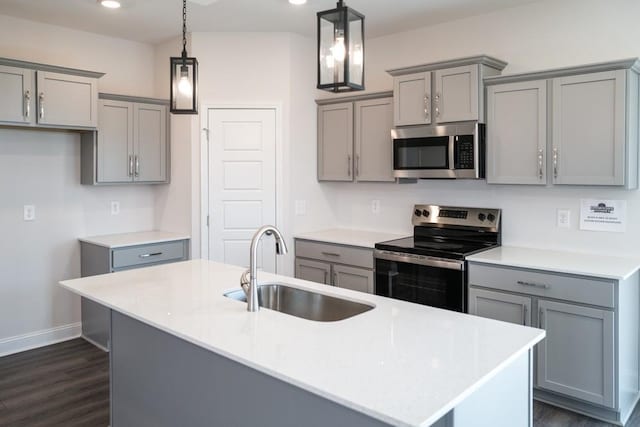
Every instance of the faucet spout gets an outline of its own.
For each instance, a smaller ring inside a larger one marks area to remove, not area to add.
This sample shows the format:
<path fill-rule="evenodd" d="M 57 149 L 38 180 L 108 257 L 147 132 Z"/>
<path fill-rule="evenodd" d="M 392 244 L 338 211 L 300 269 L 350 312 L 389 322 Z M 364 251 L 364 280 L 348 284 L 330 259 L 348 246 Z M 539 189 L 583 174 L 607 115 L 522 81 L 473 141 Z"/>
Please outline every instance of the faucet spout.
<path fill-rule="evenodd" d="M 251 243 L 250 256 L 249 281 L 249 286 L 247 300 L 247 310 L 251 312 L 255 312 L 259 310 L 258 286 L 257 275 L 257 251 L 260 240 L 265 235 L 274 235 L 276 242 L 276 253 L 279 255 L 287 254 L 288 250 L 284 239 L 280 231 L 274 226 L 267 225 L 260 228 L 254 235 Z"/>

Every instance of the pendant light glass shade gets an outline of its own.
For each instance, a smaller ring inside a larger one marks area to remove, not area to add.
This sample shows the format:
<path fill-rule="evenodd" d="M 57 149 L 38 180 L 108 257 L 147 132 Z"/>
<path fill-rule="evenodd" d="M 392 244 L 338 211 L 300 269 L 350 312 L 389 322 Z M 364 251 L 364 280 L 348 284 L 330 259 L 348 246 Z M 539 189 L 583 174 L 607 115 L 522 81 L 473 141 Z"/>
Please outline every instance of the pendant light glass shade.
<path fill-rule="evenodd" d="M 197 114 L 198 98 L 197 94 L 198 76 L 198 62 L 196 58 L 187 56 L 186 45 L 186 0 L 183 0 L 183 39 L 182 37 L 183 49 L 180 57 L 170 57 L 170 112 L 176 114 Z"/>
<path fill-rule="evenodd" d="M 348 7 L 340 0 L 337 4 L 336 9 L 318 12 L 318 81 L 317 88 L 337 92 L 360 90 L 364 90 L 364 15 Z"/>

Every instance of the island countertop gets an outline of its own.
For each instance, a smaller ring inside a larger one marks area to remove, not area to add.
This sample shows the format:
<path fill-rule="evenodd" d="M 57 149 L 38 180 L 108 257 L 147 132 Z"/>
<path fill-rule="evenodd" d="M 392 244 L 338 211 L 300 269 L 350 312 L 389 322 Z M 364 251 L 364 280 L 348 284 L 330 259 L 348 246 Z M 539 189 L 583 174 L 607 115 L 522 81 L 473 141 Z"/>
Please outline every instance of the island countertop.
<path fill-rule="evenodd" d="M 316 322 L 265 309 L 253 314 L 246 311 L 246 304 L 223 296 L 226 291 L 238 289 L 239 277 L 245 269 L 204 260 L 189 261 L 60 282 L 64 288 L 168 333 L 327 399 L 395 426 L 428 426 L 437 421 L 543 338 L 544 331 L 333 287 L 261 272 L 259 281 L 281 281 L 293 286 L 375 305 L 375 309 L 342 321 L 334 322 Z"/>

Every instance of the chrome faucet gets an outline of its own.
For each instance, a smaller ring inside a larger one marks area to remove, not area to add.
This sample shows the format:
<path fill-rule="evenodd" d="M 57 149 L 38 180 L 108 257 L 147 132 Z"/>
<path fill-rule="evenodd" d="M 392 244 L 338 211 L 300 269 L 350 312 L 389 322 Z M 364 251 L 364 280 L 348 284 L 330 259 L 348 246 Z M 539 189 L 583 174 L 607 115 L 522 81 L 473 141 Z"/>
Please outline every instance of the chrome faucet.
<path fill-rule="evenodd" d="M 274 235 L 276 242 L 276 254 L 281 255 L 287 254 L 288 250 L 283 237 L 279 230 L 273 226 L 267 225 L 260 228 L 254 235 L 251 243 L 250 256 L 250 269 L 241 276 L 241 285 L 247 297 L 247 310 L 251 312 L 255 312 L 259 310 L 257 271 L 257 250 L 259 242 L 264 235 Z M 247 275 L 249 276 L 247 281 Z"/>

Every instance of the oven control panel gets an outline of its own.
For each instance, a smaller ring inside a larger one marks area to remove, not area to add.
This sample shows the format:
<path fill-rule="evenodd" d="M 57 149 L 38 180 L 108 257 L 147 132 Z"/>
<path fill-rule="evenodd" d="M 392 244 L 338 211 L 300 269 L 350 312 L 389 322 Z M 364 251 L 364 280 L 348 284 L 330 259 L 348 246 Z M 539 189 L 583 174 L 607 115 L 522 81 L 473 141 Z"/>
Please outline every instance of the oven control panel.
<path fill-rule="evenodd" d="M 448 207 L 431 205 L 415 205 L 413 215 L 412 222 L 414 226 L 426 226 L 431 225 L 435 226 L 442 225 L 452 225 L 472 227 L 489 229 L 494 231 L 498 229 L 500 225 L 501 209 Z"/>

